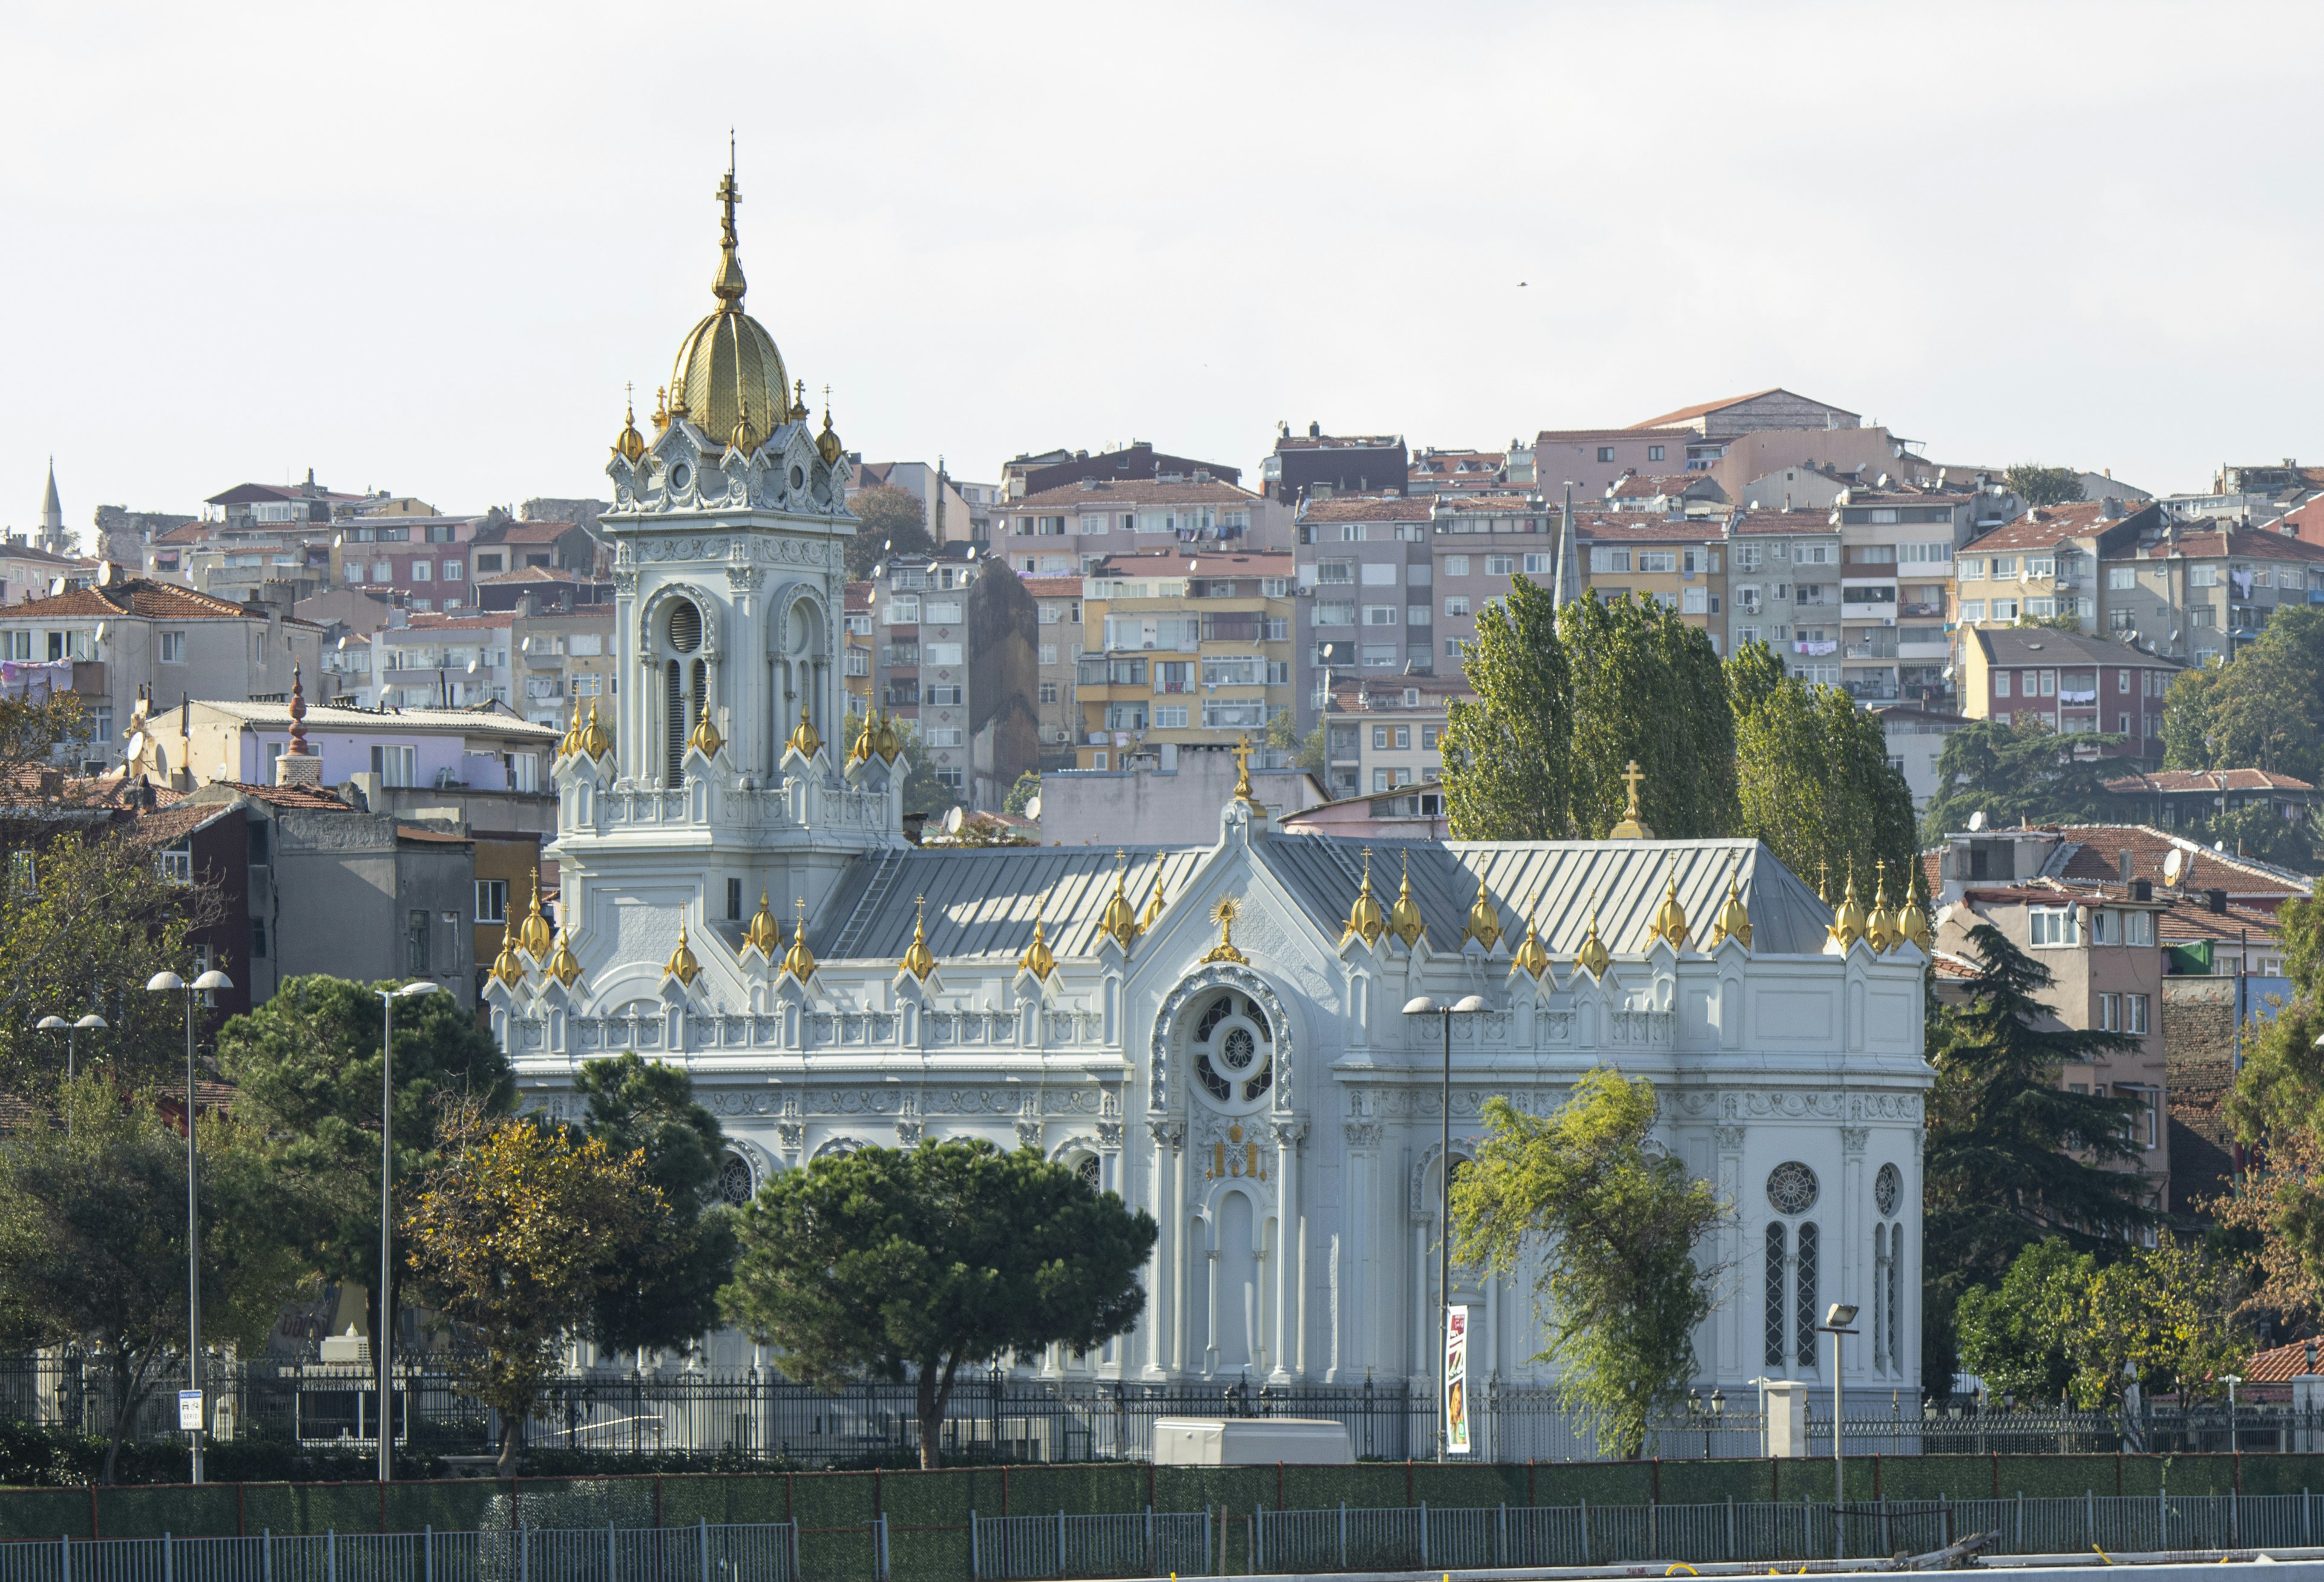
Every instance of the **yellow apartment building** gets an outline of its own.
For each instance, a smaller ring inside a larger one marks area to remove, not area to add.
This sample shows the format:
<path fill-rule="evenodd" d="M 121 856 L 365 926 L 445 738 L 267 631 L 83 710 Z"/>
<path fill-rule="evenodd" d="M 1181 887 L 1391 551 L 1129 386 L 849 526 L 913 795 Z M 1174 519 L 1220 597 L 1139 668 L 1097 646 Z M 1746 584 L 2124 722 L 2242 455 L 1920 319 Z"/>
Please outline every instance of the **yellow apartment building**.
<path fill-rule="evenodd" d="M 1173 768 L 1178 746 L 1231 746 L 1246 732 L 1258 743 L 1273 714 L 1293 709 L 1294 556 L 1290 551 L 1218 552 L 1190 546 L 1194 554 L 1172 550 L 1108 556 L 1084 582 L 1082 611 L 1084 649 L 1077 664 L 1075 694 L 1082 724 L 1074 767 L 1086 769 L 1120 768 L 1128 756 L 1155 757 Z"/>

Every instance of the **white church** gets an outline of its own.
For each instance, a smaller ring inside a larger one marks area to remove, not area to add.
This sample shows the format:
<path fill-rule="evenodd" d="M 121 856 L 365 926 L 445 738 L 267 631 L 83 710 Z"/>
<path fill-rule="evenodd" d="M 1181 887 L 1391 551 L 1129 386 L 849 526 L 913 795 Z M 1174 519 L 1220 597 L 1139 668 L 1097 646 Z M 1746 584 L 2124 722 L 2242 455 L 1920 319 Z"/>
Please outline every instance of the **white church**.
<path fill-rule="evenodd" d="M 1847 897 L 1836 912 L 1755 841 L 1659 841 L 1635 821 L 1600 842 L 1356 842 L 1283 832 L 1244 785 L 1206 848 L 921 849 L 903 835 L 898 740 L 877 722 L 840 741 L 844 458 L 827 409 L 817 432 L 769 333 L 743 310 L 731 173 L 714 310 L 685 336 L 650 437 L 625 423 L 611 459 L 622 685 L 617 716 L 577 719 L 557 763 L 563 931 L 536 915 L 512 929 L 485 994 L 528 1103 L 562 1111 L 578 1062 L 626 1050 L 683 1065 L 730 1136 L 729 1197 L 825 1154 L 952 1136 L 1038 1148 L 1150 1212 L 1161 1228 L 1139 1327 L 1095 1356 L 1040 1362 L 1048 1373 L 1129 1382 L 1433 1384 L 1443 1026 L 1401 1007 L 1480 995 L 1490 1008 L 1452 1018 L 1452 1152 L 1465 1154 L 1489 1096 L 1543 1113 L 1595 1064 L 1652 1077 L 1663 1098 L 1660 1140 L 1733 1207 L 1715 1246 L 1720 1300 L 1696 1342 L 1702 1387 L 1742 1398 L 1763 1375 L 1831 1382 L 1826 1303 L 1861 1309 L 1840 1367 L 1867 1410 L 1918 1386 L 1925 917 Z M 1530 1289 L 1453 1269 L 1454 1300 L 1472 1306 L 1471 1385 L 1541 1380 Z"/>

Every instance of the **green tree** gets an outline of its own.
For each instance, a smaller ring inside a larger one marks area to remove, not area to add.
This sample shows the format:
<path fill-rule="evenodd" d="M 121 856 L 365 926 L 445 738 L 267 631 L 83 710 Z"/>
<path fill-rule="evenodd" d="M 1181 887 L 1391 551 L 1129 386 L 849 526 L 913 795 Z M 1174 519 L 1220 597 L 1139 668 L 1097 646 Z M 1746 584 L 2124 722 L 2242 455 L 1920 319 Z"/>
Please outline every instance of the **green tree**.
<path fill-rule="evenodd" d="M 2020 824 L 2108 823 L 2117 817 L 2117 806 L 2104 784 L 2122 773 L 2121 760 L 2100 757 L 2096 750 L 2118 743 L 2122 738 L 2101 734 L 2059 735 L 2037 722 L 1978 721 L 1950 734 L 1935 766 L 1938 788 L 1922 822 L 1923 833 L 1932 842 L 1968 828 L 1971 814 L 1983 812 L 1988 828 L 2013 827 Z"/>
<path fill-rule="evenodd" d="M 880 484 L 858 491 L 849 501 L 849 509 L 861 524 L 844 552 L 845 573 L 852 581 L 871 577 L 873 566 L 891 556 L 924 556 L 933 554 L 936 547 L 927 528 L 925 508 L 917 495 L 896 485 Z"/>
<path fill-rule="evenodd" d="M 1441 743 L 1445 801 L 1452 832 L 1462 840 L 1536 840 L 1566 838 L 1573 827 L 1570 773 L 1572 684 L 1558 629 L 1553 592 L 1520 575 L 1512 578 L 1508 597 L 1488 603 L 1476 616 L 1476 636 L 1469 645 L 1462 669 L 1476 699 L 1452 699 Z"/>
<path fill-rule="evenodd" d="M 2220 668 L 2183 672 L 2172 687 L 2164 719 L 2165 765 L 2182 768 L 2254 768 L 2288 774 L 2314 783 L 2324 778 L 2324 609 L 2279 604 L 2258 637 Z"/>
<path fill-rule="evenodd" d="M 2084 492 L 2078 474 L 2073 468 L 2022 463 L 2010 465 L 2004 474 L 2005 485 L 2030 508 L 2083 501 Z"/>
<path fill-rule="evenodd" d="M 1723 666 L 1730 711 L 1739 723 L 1761 704 L 1768 701 L 1791 680 L 1783 663 L 1765 641 L 1744 644 Z"/>
<path fill-rule="evenodd" d="M 1080 1355 L 1130 1329 L 1144 1305 L 1139 1274 L 1157 1236 L 1153 1219 L 1028 1148 L 1004 1154 L 981 1140 L 943 1140 L 900 1151 L 875 1147 L 816 1161 L 771 1180 L 743 1211 L 736 1275 L 725 1296 L 727 1314 L 775 1350 L 787 1375 L 835 1388 L 867 1378 L 916 1381 L 921 1466 L 939 1466 L 944 1414 L 959 1369 L 1058 1344 Z"/>
<path fill-rule="evenodd" d="M 1592 595 L 1569 603 L 1559 613 L 1556 633 L 1567 657 L 1572 688 L 1569 756 L 1572 823 L 1582 838 L 1600 839 L 1625 814 L 1625 766 L 1635 761 L 1645 774 L 1639 798 L 1644 820 L 1662 839 L 1723 837 L 1736 827 L 1738 795 L 1734 721 L 1721 665 L 1705 630 L 1687 624 L 1677 611 L 1646 594 L 1627 594 L 1608 603 Z"/>
<path fill-rule="evenodd" d="M 617 1260 L 587 1326 L 597 1344 L 613 1351 L 688 1347 L 717 1325 L 717 1295 L 731 1275 L 735 1252 L 734 1219 L 720 1194 L 725 1138 L 715 1116 L 696 1099 L 690 1079 L 682 1069 L 626 1054 L 585 1062 L 576 1076 L 575 1091 L 586 1101 L 580 1131 L 616 1158 L 641 1157 L 645 1180 L 659 1192 L 669 1209 L 668 1245 L 646 1257 Z"/>
<path fill-rule="evenodd" d="M 1967 936 L 1968 950 L 1980 964 L 1957 1004 L 1942 1006 L 1930 1016 L 1927 1043 L 1937 1080 L 1928 1098 L 1924 1150 L 1923 1378 L 1950 1380 L 1953 1370 L 1954 1305 L 1971 1284 L 1997 1285 L 2021 1249 L 2045 1237 L 2057 1236 L 2080 1250 L 2099 1250 L 2163 1222 L 2136 1167 L 2143 1154 L 2127 1135 L 2141 1101 L 2067 1091 L 2059 1084 L 2061 1066 L 2128 1053 L 2138 1046 L 2128 1035 L 2067 1028 L 2037 996 L 2053 982 L 2050 971 L 1989 924 L 1978 924 Z"/>
<path fill-rule="evenodd" d="M 2300 871 L 2312 871 L 2317 865 L 2311 829 L 2308 819 L 2286 820 L 2266 803 L 2255 803 L 2217 813 L 2195 823 L 2186 832 L 2191 838 L 2219 846 L 2227 851 Z"/>
<path fill-rule="evenodd" d="M 1647 1144 L 1657 1108 L 1652 1081 L 1601 1066 L 1583 1072 L 1567 1100 L 1547 1117 L 1530 1118 L 1497 1096 L 1485 1104 L 1485 1136 L 1473 1163 L 1458 1173 L 1451 1194 L 1455 1256 L 1508 1277 L 1531 1266 L 1547 1345 L 1537 1359 L 1557 1366 L 1564 1404 L 1593 1421 L 1600 1443 L 1628 1458 L 1641 1455 L 1651 1416 L 1679 1404 L 1696 1372 L 1692 1333 L 1711 1311 L 1717 1269 L 1697 1262 L 1696 1246 L 1727 1214 L 1708 1183 L 1691 1178 L 1677 1158 Z"/>
<path fill-rule="evenodd" d="M 1997 1285 L 1974 1285 L 1961 1292 L 1954 1312 L 1960 1366 L 1982 1378 L 1993 1395 L 2013 1394 L 2030 1403 L 2058 1401 L 2072 1381 L 2075 1365 L 2067 1354 L 2067 1335 L 2087 1305 L 2088 1287 L 2098 1266 L 2094 1254 L 2079 1252 L 2061 1238 L 2048 1237 L 2027 1246 L 2011 1261 Z"/>
<path fill-rule="evenodd" d="M 559 1341 L 588 1325 L 609 1292 L 641 1263 L 676 1250 L 669 1204 L 649 1181 L 643 1152 L 617 1156 L 599 1137 L 577 1140 L 564 1128 L 540 1126 L 525 1118 L 492 1118 L 470 1104 L 455 1108 L 445 1121 L 445 1149 L 402 1217 L 410 1248 L 409 1267 L 419 1294 L 455 1329 L 454 1373 L 465 1387 L 502 1416 L 498 1476 L 513 1477 L 523 1424 L 557 1366 Z"/>
<path fill-rule="evenodd" d="M 383 1333 L 379 1292 L 379 1188 L 383 1016 L 380 994 L 401 987 L 392 980 L 364 984 L 318 974 L 288 978 L 269 1001 L 225 1023 L 217 1036 L 220 1072 L 236 1087 L 235 1109 L 264 1136 L 271 1164 L 290 1185 L 283 1225 L 315 1276 L 364 1288 L 370 1334 Z M 473 1015 L 447 993 L 398 999 L 394 1017 L 393 1172 L 397 1198 L 439 1163 L 446 1102 L 471 1102 L 490 1114 L 504 1113 L 515 1099 L 508 1060 Z M 392 1268 L 404 1268 L 409 1242 L 392 1226 Z M 401 1305 L 400 1276 L 388 1295 L 387 1334 Z"/>
<path fill-rule="evenodd" d="M 1729 662 L 1730 696 L 1757 699 L 1738 711 L 1736 733 L 1740 815 L 1738 832 L 1760 840 L 1794 873 L 1812 873 L 1820 862 L 1841 865 L 1849 858 L 1868 877 L 1881 860 L 1895 877 L 1891 898 L 1900 903 L 1916 847 L 1911 791 L 1888 759 L 1883 722 L 1838 687 L 1808 685 L 1780 674 L 1770 680 L 1752 655 L 1766 650 L 1754 644 Z"/>
<path fill-rule="evenodd" d="M 105 1072 L 85 1070 L 57 1096 L 60 1125 L 40 1119 L 16 1127 L 0 1152 L 0 1342 L 13 1350 L 74 1344 L 97 1358 L 111 1379 L 113 1407 L 100 1481 L 115 1482 L 121 1447 L 139 1412 L 188 1339 L 185 1141 L 150 1093 L 124 1093 Z M 300 1260 L 280 1229 L 290 1205 L 252 1127 L 227 1116 L 205 1114 L 198 1123 L 197 1213 L 204 1341 L 254 1352 L 301 1282 Z"/>
<path fill-rule="evenodd" d="M 1326 763 L 1327 724 L 1320 717 L 1314 728 L 1304 738 L 1296 731 L 1294 712 L 1286 708 L 1275 712 L 1268 720 L 1265 738 L 1267 746 L 1289 753 L 1293 766 L 1320 777 L 1323 774 Z"/>
<path fill-rule="evenodd" d="M 936 819 L 962 802 L 961 795 L 937 779 L 936 768 L 914 722 L 890 717 L 889 722 L 896 731 L 902 755 L 908 767 L 903 790 L 903 813 Z M 861 731 L 864 717 L 860 712 L 848 714 L 844 722 L 840 751 L 844 756 L 853 746 Z"/>
<path fill-rule="evenodd" d="M 1038 772 L 1029 770 L 1022 773 L 1005 797 L 1002 811 L 1013 815 L 1026 816 L 1031 801 L 1041 794 L 1041 777 Z"/>
<path fill-rule="evenodd" d="M 2216 731 L 2214 715 L 2224 670 L 2217 667 L 2199 667 L 2181 671 L 2169 682 L 2163 723 L 2163 766 L 2174 769 L 2203 769 L 2215 767 L 2210 744 Z"/>

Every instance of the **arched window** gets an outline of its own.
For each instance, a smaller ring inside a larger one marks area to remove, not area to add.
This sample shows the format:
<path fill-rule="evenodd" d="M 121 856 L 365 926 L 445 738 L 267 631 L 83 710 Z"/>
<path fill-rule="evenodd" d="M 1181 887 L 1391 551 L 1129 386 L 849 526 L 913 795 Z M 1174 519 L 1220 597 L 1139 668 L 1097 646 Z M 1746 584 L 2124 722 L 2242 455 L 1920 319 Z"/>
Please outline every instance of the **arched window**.
<path fill-rule="evenodd" d="M 702 610 L 689 599 L 673 600 L 661 621 L 660 645 L 663 674 L 662 732 L 667 782 L 674 786 L 681 783 L 687 740 L 707 705 L 708 673 L 706 662 L 697 656 L 704 644 L 705 628 Z"/>
<path fill-rule="evenodd" d="M 1814 1372 L 1816 1366 L 1818 1265 L 1818 1226 L 1813 1222 L 1804 1222 L 1798 1227 L 1794 1300 L 1797 1366 L 1804 1372 Z"/>
<path fill-rule="evenodd" d="M 1780 1367 L 1785 1361 L 1787 1244 L 1786 1226 L 1781 1221 L 1774 1221 L 1766 1226 L 1765 1265 L 1765 1361 L 1767 1366 Z"/>
<path fill-rule="evenodd" d="M 1272 1029 L 1264 1012 L 1253 998 L 1229 990 L 1213 998 L 1196 1023 L 1193 1035 L 1194 1078 L 1214 1102 L 1238 1110 L 1257 1104 L 1273 1086 Z"/>

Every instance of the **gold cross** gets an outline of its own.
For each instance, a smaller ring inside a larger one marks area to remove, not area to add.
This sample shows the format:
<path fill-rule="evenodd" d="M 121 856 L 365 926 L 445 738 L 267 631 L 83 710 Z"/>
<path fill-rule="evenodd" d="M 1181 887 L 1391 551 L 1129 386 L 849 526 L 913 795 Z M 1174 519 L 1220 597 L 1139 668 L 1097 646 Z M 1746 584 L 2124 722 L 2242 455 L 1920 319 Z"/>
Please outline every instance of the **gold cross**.
<path fill-rule="evenodd" d="M 1254 792 L 1250 777 L 1248 760 L 1253 751 L 1246 733 L 1240 738 L 1238 746 L 1231 751 L 1237 762 L 1239 777 L 1233 796 L 1239 800 L 1248 802 L 1253 799 Z"/>
<path fill-rule="evenodd" d="M 1645 777 L 1637 761 L 1633 759 L 1628 764 L 1626 772 L 1620 777 L 1628 787 L 1627 816 L 1633 819 L 1637 818 L 1639 812 L 1639 786 Z"/>

